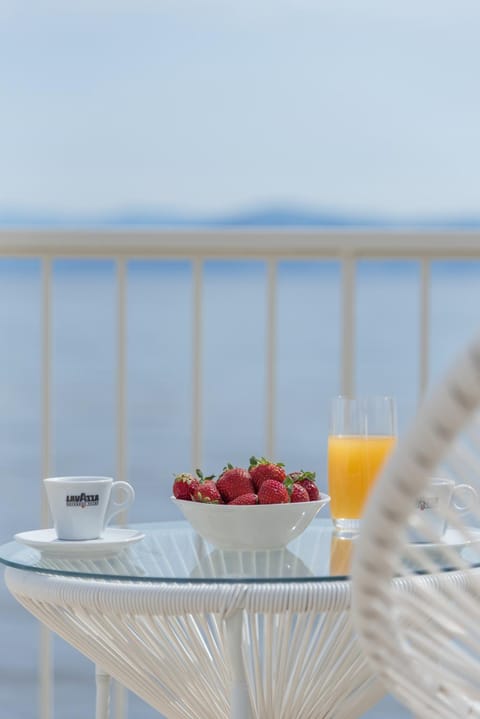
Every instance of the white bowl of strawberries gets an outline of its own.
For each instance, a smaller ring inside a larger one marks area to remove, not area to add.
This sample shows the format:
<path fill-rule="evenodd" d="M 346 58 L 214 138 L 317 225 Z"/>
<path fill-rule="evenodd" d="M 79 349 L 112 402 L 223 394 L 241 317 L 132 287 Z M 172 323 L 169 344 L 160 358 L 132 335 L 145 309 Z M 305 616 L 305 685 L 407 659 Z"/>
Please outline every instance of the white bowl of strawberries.
<path fill-rule="evenodd" d="M 255 550 L 276 549 L 284 547 L 303 532 L 317 514 L 330 500 L 329 496 L 319 492 L 315 482 L 315 473 L 300 471 L 287 474 L 282 464 L 252 457 L 248 469 L 227 465 L 217 479 L 210 477 L 205 478 L 197 469 L 197 477 L 189 473 L 177 474 L 174 479 L 172 500 L 198 534 L 217 548 L 229 550 Z"/>

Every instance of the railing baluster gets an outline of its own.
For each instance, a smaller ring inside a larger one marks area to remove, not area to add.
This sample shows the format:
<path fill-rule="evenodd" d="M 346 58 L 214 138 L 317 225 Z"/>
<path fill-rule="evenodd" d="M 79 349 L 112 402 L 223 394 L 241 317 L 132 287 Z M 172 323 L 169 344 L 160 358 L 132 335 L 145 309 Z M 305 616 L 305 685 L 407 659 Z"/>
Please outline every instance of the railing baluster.
<path fill-rule="evenodd" d="M 116 480 L 128 481 L 127 472 L 127 365 L 126 357 L 127 337 L 127 268 L 125 258 L 116 258 L 117 280 L 116 312 L 117 316 L 117 351 L 116 414 L 117 418 L 116 437 Z M 127 719 L 128 705 L 127 690 L 120 684 L 115 681 L 113 689 L 115 698 L 115 719 Z M 126 513 L 122 513 L 116 518 L 118 523 L 126 522 Z"/>
<path fill-rule="evenodd" d="M 52 350 L 52 259 L 45 256 L 42 260 L 42 283 L 41 288 L 42 296 L 41 307 L 42 315 L 41 319 L 42 327 L 42 367 L 41 371 L 42 387 L 42 478 L 51 475 L 51 392 Z M 51 719 L 53 715 L 53 657 L 52 636 L 50 631 L 43 624 L 39 631 L 39 713 L 40 719 Z M 49 512 L 47 499 L 42 484 L 41 489 L 41 527 L 49 527 Z"/>
<path fill-rule="evenodd" d="M 342 267 L 342 326 L 341 330 L 342 334 L 341 361 L 341 393 L 347 395 L 353 396 L 355 391 L 355 379 L 354 375 L 355 363 L 355 280 L 356 262 L 355 257 L 351 255 L 343 256 Z"/>
<path fill-rule="evenodd" d="M 277 372 L 276 357 L 277 329 L 277 273 L 278 261 L 274 259 L 269 259 L 267 265 L 267 298 L 266 327 L 266 410 L 265 414 L 266 420 L 266 457 L 275 458 L 276 401 L 276 376 Z"/>
<path fill-rule="evenodd" d="M 192 469 L 201 467 L 203 454 L 202 448 L 203 434 L 203 412 L 202 397 L 203 363 L 202 320 L 203 316 L 203 259 L 196 257 L 193 262 L 193 322 L 192 355 L 193 360 L 192 375 Z"/>
<path fill-rule="evenodd" d="M 420 346 L 419 359 L 419 399 L 427 388 L 429 375 L 430 317 L 431 264 L 427 258 L 423 258 L 421 262 L 420 312 L 420 318 L 419 329 L 420 335 L 419 342 Z"/>
<path fill-rule="evenodd" d="M 127 481 L 127 408 L 126 404 L 127 388 L 126 344 L 126 308 L 127 298 L 126 275 L 126 263 L 124 259 L 117 259 L 117 295 L 116 299 L 117 329 L 117 366 L 116 389 L 116 476 L 117 480 Z"/>
<path fill-rule="evenodd" d="M 123 685 L 116 681 L 113 684 L 114 701 L 115 711 L 115 719 L 126 719 L 128 712 L 128 694 L 127 690 Z"/>

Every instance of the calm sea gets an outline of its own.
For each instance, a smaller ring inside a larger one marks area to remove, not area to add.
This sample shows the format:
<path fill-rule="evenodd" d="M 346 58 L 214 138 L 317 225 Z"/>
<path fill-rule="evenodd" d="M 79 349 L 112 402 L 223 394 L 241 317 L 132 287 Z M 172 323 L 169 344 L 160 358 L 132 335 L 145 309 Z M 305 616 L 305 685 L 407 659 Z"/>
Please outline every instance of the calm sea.
<path fill-rule="evenodd" d="M 188 262 L 132 262 L 128 268 L 127 350 L 128 478 L 136 487 L 137 500 L 129 518 L 138 522 L 178 517 L 168 501 L 173 473 L 192 469 L 190 452 L 192 437 L 192 268 Z M 115 474 L 116 358 L 115 270 L 109 261 L 59 261 L 54 265 L 52 332 L 52 474 Z M 246 464 L 251 454 L 265 454 L 266 337 L 266 266 L 260 262 L 211 262 L 205 266 L 202 314 L 202 469 L 217 474 L 226 463 Z M 290 469 L 315 469 L 321 487 L 326 489 L 325 456 L 329 401 L 340 390 L 340 268 L 336 262 L 283 262 L 279 268 L 276 354 L 275 457 Z M 36 261 L 4 261 L 0 263 L 0 476 L 2 480 L 0 539 L 7 542 L 15 531 L 38 528 L 41 469 L 41 343 L 40 266 Z M 356 313 L 356 383 L 358 394 L 392 394 L 397 397 L 400 433 L 415 411 L 418 391 L 419 306 L 419 267 L 413 262 L 363 262 L 358 270 Z M 438 378 L 467 339 L 478 329 L 480 298 L 480 263 L 436 263 L 432 270 L 430 356 L 432 382 Z M 0 719 L 30 719 L 35 716 L 38 628 L 34 620 L 11 599 L 2 585 L 0 592 L 0 626 L 2 651 L 0 661 Z M 90 663 L 61 641 L 55 639 L 56 687 L 56 715 L 72 719 L 94 715 L 93 670 Z M 388 698 L 367 716 L 408 716 Z M 159 716 L 134 697 L 130 697 L 131 718 L 142 719 Z"/>

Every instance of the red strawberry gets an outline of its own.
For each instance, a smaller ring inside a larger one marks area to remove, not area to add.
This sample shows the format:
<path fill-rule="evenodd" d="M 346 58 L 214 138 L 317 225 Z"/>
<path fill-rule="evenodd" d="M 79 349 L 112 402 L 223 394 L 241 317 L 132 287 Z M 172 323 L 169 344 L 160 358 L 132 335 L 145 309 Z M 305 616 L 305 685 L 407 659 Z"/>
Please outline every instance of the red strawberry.
<path fill-rule="evenodd" d="M 284 484 L 289 494 L 291 502 L 309 502 L 309 495 L 307 489 L 303 487 L 301 483 L 296 480 L 303 476 L 303 472 L 292 472 L 285 478 Z"/>
<path fill-rule="evenodd" d="M 182 473 L 175 476 L 172 490 L 175 498 L 183 500 L 192 500 L 192 494 L 197 490 L 200 485 L 200 481 L 191 474 L 189 473 Z"/>
<path fill-rule="evenodd" d="M 299 483 L 293 483 L 291 491 L 289 492 L 290 496 L 290 500 L 292 503 L 301 502 L 308 502 L 310 498 L 307 490 Z"/>
<path fill-rule="evenodd" d="M 256 494 L 250 492 L 239 496 L 227 503 L 230 505 L 254 505 L 258 504 L 258 498 Z"/>
<path fill-rule="evenodd" d="M 285 485 L 281 482 L 271 479 L 266 479 L 262 484 L 258 492 L 258 500 L 259 504 L 289 503 L 290 499 L 288 491 Z"/>
<path fill-rule="evenodd" d="M 242 495 L 254 492 L 254 488 L 250 474 L 245 468 L 235 467 L 229 464 L 224 469 L 217 481 L 217 488 L 225 502 L 228 503 Z"/>
<path fill-rule="evenodd" d="M 307 479 L 298 482 L 303 488 L 305 488 L 309 496 L 309 501 L 317 501 L 320 497 L 320 493 L 318 488 L 314 481 Z"/>
<path fill-rule="evenodd" d="M 249 471 L 253 481 L 255 492 L 259 490 L 264 481 L 269 480 L 275 480 L 279 482 L 283 482 L 286 476 L 286 472 L 282 463 L 274 463 L 264 458 L 258 459 L 254 456 L 250 458 Z"/>
<path fill-rule="evenodd" d="M 198 502 L 211 503 L 224 504 L 220 494 L 214 481 L 209 479 L 201 483 L 196 491 L 192 495 L 192 500 Z"/>
<path fill-rule="evenodd" d="M 312 472 L 300 470 L 300 471 L 290 473 L 288 477 L 305 488 L 308 493 L 310 501 L 315 501 L 319 499 L 320 495 L 318 488 L 315 482 L 315 472 Z"/>

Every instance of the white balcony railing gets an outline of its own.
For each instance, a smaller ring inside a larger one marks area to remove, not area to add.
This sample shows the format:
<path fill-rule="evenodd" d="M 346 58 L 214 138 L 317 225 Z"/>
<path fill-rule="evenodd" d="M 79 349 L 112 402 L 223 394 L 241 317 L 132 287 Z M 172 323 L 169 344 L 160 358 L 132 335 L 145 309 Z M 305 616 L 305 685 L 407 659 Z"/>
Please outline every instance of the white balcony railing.
<path fill-rule="evenodd" d="M 129 263 L 136 260 L 187 260 L 192 265 L 192 336 L 191 419 L 191 466 L 200 466 L 202 461 L 204 396 L 202 384 L 204 281 L 204 263 L 213 260 L 258 260 L 266 264 L 266 298 L 264 351 L 265 375 L 264 415 L 265 419 L 265 454 L 273 457 L 276 453 L 277 378 L 278 268 L 283 261 L 338 261 L 340 268 L 340 326 L 339 390 L 354 394 L 357 359 L 356 345 L 357 265 L 366 260 L 410 260 L 418 265 L 419 279 L 417 301 L 418 352 L 416 356 L 418 384 L 415 392 L 419 397 L 428 384 L 431 360 L 431 267 L 437 261 L 480 260 L 480 233 L 451 232 L 331 231 L 251 231 L 158 232 L 154 231 L 5 231 L 0 231 L 0 258 L 36 259 L 41 261 L 41 367 L 42 405 L 41 414 L 42 456 L 38 476 L 49 476 L 52 471 L 52 270 L 54 262 L 61 259 L 106 259 L 114 261 L 116 269 L 116 415 L 116 478 L 127 479 L 127 354 L 128 274 Z M 48 634 L 43 632 L 39 665 L 41 689 L 39 709 L 41 719 L 52 717 L 52 658 Z M 46 527 L 49 520 L 47 506 L 43 498 L 40 521 Z M 124 705 L 118 700 L 116 711 L 118 719 L 126 715 Z"/>

